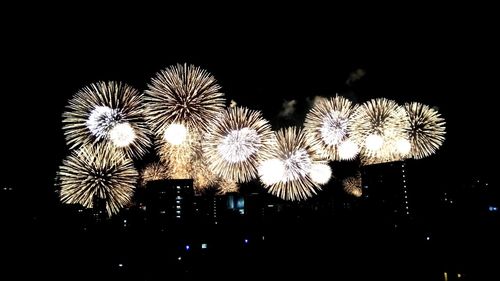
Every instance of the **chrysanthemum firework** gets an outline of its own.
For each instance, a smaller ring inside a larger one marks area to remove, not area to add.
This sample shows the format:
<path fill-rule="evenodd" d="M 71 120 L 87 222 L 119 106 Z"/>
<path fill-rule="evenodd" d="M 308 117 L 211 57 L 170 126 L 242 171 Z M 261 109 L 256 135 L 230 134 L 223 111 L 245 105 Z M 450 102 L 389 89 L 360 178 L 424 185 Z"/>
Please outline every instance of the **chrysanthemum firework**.
<path fill-rule="evenodd" d="M 203 147 L 203 152 L 210 169 L 223 178 L 231 181 L 242 182 L 247 182 L 257 176 L 257 168 L 260 161 L 269 156 L 269 150 L 275 141 L 274 136 L 268 121 L 263 118 L 261 112 L 239 107 L 234 107 L 227 109 L 213 125 L 209 128 L 209 132 L 205 136 Z"/>
<path fill-rule="evenodd" d="M 179 179 L 193 179 L 193 185 L 196 191 L 200 192 L 207 188 L 216 184 L 217 176 L 209 169 L 203 156 L 201 145 L 201 138 L 200 134 L 190 133 L 182 143 L 177 145 L 172 144 L 164 140 L 159 140 L 157 146 L 157 152 L 161 159 L 168 167 L 170 178 Z"/>
<path fill-rule="evenodd" d="M 63 114 L 63 128 L 66 140 L 71 149 L 75 149 L 83 145 L 99 143 L 111 144 L 121 150 L 129 157 L 138 158 L 146 154 L 151 143 L 148 134 L 149 132 L 143 116 L 142 94 L 137 90 L 125 84 L 118 82 L 97 82 L 83 88 L 77 92 L 69 102 L 66 110 Z"/>
<path fill-rule="evenodd" d="M 95 200 L 99 199 L 104 200 L 106 204 L 105 208 L 109 216 L 115 214 L 131 200 L 138 177 L 138 173 L 134 167 L 132 160 L 119 151 L 103 144 L 96 145 L 84 145 L 79 149 L 72 152 L 64 161 L 58 172 L 59 185 L 61 189 L 60 193 L 61 201 L 70 204 L 80 204 L 88 208 L 92 208 Z"/>
<path fill-rule="evenodd" d="M 438 112 L 426 105 L 415 102 L 411 103 L 407 103 L 404 107 L 410 124 L 405 129 L 405 133 L 407 134 L 410 145 L 410 153 L 413 158 L 420 159 L 428 156 L 434 153 L 442 144 L 445 139 L 445 121 Z"/>
<path fill-rule="evenodd" d="M 315 159 L 314 151 L 308 143 L 304 131 L 295 127 L 288 128 L 279 130 L 276 134 L 277 141 L 273 150 L 271 158 L 262 162 L 258 170 L 261 181 L 270 193 L 283 199 L 293 201 L 306 199 L 314 195 L 321 189 L 319 184 L 314 181 L 310 175 L 313 165 L 323 163 L 323 161 L 319 161 Z"/>
<path fill-rule="evenodd" d="M 343 180 L 343 187 L 345 192 L 356 197 L 360 197 L 362 194 L 362 180 L 361 175 L 359 172 L 356 176 L 350 177 L 347 178 Z"/>
<path fill-rule="evenodd" d="M 223 110 L 225 102 L 224 94 L 220 92 L 220 87 L 214 77 L 209 73 L 201 68 L 185 64 L 177 64 L 159 72 L 151 81 L 145 94 L 148 121 L 155 134 L 163 138 L 169 139 L 169 128 L 172 124 L 184 126 L 186 131 L 205 131 L 218 113 Z"/>
<path fill-rule="evenodd" d="M 158 180 L 162 180 L 170 178 L 170 172 L 167 165 L 165 163 L 161 162 L 152 162 L 154 163 L 149 164 L 141 171 L 140 176 L 140 180 L 141 186 L 145 186 L 148 182 Z"/>
<path fill-rule="evenodd" d="M 217 188 L 217 195 L 223 195 L 229 193 L 237 192 L 239 191 L 239 187 L 238 183 L 228 180 L 222 179 L 218 181 Z"/>
<path fill-rule="evenodd" d="M 352 121 L 352 129 L 351 133 L 354 141 L 362 146 L 362 157 L 375 159 L 379 162 L 384 162 L 400 160 L 404 155 L 397 149 L 399 142 L 404 141 L 405 136 L 403 129 L 408 123 L 403 107 L 399 106 L 396 102 L 383 98 L 377 98 L 369 101 L 361 105 L 355 112 Z"/>
<path fill-rule="evenodd" d="M 352 157 L 352 149 L 355 147 L 349 147 L 351 153 L 346 153 L 345 147 L 343 153 L 340 153 L 339 148 L 348 138 L 350 134 L 351 118 L 357 107 L 349 100 L 340 96 L 336 96 L 332 98 L 318 98 L 313 106 L 306 116 L 304 126 L 309 141 L 318 154 L 331 160 L 351 160 L 357 153 L 356 151 Z"/>

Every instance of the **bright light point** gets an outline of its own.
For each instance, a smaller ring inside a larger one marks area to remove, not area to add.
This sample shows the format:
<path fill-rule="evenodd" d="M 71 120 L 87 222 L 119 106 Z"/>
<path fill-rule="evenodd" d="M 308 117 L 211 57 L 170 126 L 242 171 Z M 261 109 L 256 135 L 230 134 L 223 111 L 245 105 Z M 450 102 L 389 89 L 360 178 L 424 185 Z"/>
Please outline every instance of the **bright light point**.
<path fill-rule="evenodd" d="M 118 264 L 119 267 L 123 267 L 123 264 L 121 263 Z"/>
<path fill-rule="evenodd" d="M 201 246 L 202 249 L 206 249 L 207 248 L 207 244 L 206 243 L 202 243 Z"/>
<path fill-rule="evenodd" d="M 428 242 L 430 240 L 430 236 L 427 236 L 426 239 Z"/>
<path fill-rule="evenodd" d="M 358 145 L 354 142 L 350 140 L 345 140 L 339 145 L 338 150 L 340 160 L 351 160 L 355 158 L 359 151 L 359 149 Z"/>
<path fill-rule="evenodd" d="M 111 130 L 109 134 L 109 136 L 113 144 L 117 147 L 125 147 L 129 145 L 133 142 L 136 137 L 136 135 L 133 128 L 131 127 L 129 123 L 122 123 L 115 126 Z"/>
<path fill-rule="evenodd" d="M 366 148 L 370 150 L 375 151 L 379 150 L 382 146 L 384 142 L 383 138 L 379 135 L 371 134 L 366 138 L 365 143 Z"/>
<path fill-rule="evenodd" d="M 396 143 L 396 147 L 398 151 L 401 155 L 405 155 L 409 154 L 411 150 L 411 146 L 410 142 L 406 139 L 398 139 Z"/>
<path fill-rule="evenodd" d="M 178 260 L 181 261 L 182 259 L 182 257 L 178 257 Z"/>
<path fill-rule="evenodd" d="M 108 132 L 115 124 L 120 119 L 120 115 L 118 111 L 109 107 L 105 106 L 97 106 L 91 111 L 86 123 L 87 127 L 95 137 L 100 138 L 106 137 Z"/>
<path fill-rule="evenodd" d="M 190 250 L 190 246 L 188 245 L 185 246 L 186 251 Z"/>
<path fill-rule="evenodd" d="M 245 161 L 250 156 L 257 152 L 260 146 L 261 141 L 259 136 L 256 130 L 246 127 L 239 130 L 233 130 L 229 132 L 218 146 L 218 151 L 221 156 L 227 161 L 232 163 L 236 163 Z"/>
<path fill-rule="evenodd" d="M 244 239 L 244 243 L 247 244 L 248 244 L 249 240 L 248 239 Z"/>
<path fill-rule="evenodd" d="M 258 169 L 260 178 L 263 183 L 267 185 L 271 185 L 276 183 L 283 179 L 285 172 L 285 167 L 283 162 L 278 159 L 270 159 L 265 161 L 260 165 Z"/>
<path fill-rule="evenodd" d="M 330 180 L 332 172 L 330 166 L 326 164 L 312 164 L 311 167 L 310 176 L 313 181 L 319 184 L 325 184 Z"/>
<path fill-rule="evenodd" d="M 172 123 L 166 129 L 164 133 L 164 139 L 168 142 L 173 145 L 179 145 L 183 143 L 186 139 L 188 134 L 187 129 L 184 125 L 180 124 Z"/>

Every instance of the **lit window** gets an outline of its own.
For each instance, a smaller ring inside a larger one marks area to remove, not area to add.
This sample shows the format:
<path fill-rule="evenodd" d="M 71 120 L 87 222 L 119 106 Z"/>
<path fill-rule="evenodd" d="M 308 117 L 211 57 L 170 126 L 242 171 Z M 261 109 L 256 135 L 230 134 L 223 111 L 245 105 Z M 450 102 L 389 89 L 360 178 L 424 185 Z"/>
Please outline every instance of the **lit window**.
<path fill-rule="evenodd" d="M 206 243 L 202 243 L 201 246 L 202 249 L 206 249 L 207 248 L 207 244 Z"/>
<path fill-rule="evenodd" d="M 179 219 L 182 217 L 179 215 L 177 215 L 176 218 Z"/>
<path fill-rule="evenodd" d="M 182 212 L 179 210 L 177 210 L 176 213 L 179 214 Z"/>
<path fill-rule="evenodd" d="M 183 198 L 180 196 L 176 196 L 176 200 L 181 200 Z"/>
<path fill-rule="evenodd" d="M 176 208 L 177 209 L 181 209 L 181 206 L 177 205 Z"/>

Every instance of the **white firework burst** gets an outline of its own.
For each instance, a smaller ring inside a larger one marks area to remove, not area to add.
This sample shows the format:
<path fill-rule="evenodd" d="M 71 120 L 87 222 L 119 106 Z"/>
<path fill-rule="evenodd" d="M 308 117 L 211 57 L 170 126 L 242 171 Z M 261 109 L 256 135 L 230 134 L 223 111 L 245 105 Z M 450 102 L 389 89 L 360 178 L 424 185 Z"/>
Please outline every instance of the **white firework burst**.
<path fill-rule="evenodd" d="M 319 184 L 314 181 L 311 177 L 311 171 L 315 164 L 323 164 L 323 161 L 318 161 L 311 147 L 308 143 L 304 131 L 295 127 L 288 128 L 279 130 L 276 134 L 277 142 L 272 152 L 272 156 L 269 161 L 265 161 L 259 170 L 259 175 L 263 184 L 268 190 L 272 194 L 286 200 L 303 200 L 313 196 L 321 189 Z M 281 178 L 277 181 L 277 177 L 271 174 L 276 172 L 277 170 Z M 265 167 L 272 167 L 273 169 L 266 170 Z"/>
<path fill-rule="evenodd" d="M 149 131 L 144 120 L 144 112 L 142 102 L 142 94 L 137 90 L 125 84 L 118 82 L 97 82 L 83 88 L 76 93 L 69 102 L 66 110 L 63 114 L 63 128 L 66 140 L 71 149 L 75 149 L 83 145 L 101 143 L 114 145 L 128 156 L 134 158 L 140 158 L 146 154 L 151 143 L 148 135 Z"/>
<path fill-rule="evenodd" d="M 313 106 L 306 116 L 306 119 L 304 124 L 306 133 L 309 141 L 312 145 L 316 153 L 331 160 L 348 160 L 348 158 L 342 158 L 339 154 L 339 147 L 343 142 L 347 140 L 350 134 L 351 126 L 351 119 L 353 114 L 358 107 L 347 99 L 340 96 L 336 96 L 332 98 L 318 98 Z"/>
<path fill-rule="evenodd" d="M 398 149 L 397 143 L 405 138 L 404 128 L 409 124 L 405 114 L 404 109 L 395 102 L 384 98 L 377 98 L 369 101 L 361 105 L 354 114 L 352 121 L 352 138 L 357 143 L 362 144 L 361 159 L 364 165 L 401 160 L 405 157 Z"/>
<path fill-rule="evenodd" d="M 217 122 L 212 125 L 205 137 L 203 148 L 204 154 L 211 170 L 219 176 L 227 180 L 239 182 L 247 182 L 257 176 L 257 168 L 260 162 L 269 156 L 269 150 L 275 141 L 274 135 L 267 120 L 263 119 L 262 114 L 258 111 L 250 110 L 246 108 L 238 107 L 232 107 L 223 112 Z"/>

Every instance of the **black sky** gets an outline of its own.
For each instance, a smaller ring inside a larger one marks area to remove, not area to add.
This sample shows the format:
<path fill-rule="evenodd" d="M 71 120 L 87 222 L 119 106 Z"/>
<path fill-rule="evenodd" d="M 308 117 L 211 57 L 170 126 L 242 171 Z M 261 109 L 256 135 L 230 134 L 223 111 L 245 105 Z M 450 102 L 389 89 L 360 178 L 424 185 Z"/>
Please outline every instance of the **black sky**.
<path fill-rule="evenodd" d="M 229 100 L 234 99 L 241 105 L 263 110 L 266 117 L 274 121 L 284 100 L 297 99 L 299 113 L 307 108 L 306 99 L 316 95 L 331 96 L 340 93 L 360 102 L 376 97 L 389 97 L 399 102 L 418 101 L 437 107 L 447 122 L 447 140 L 439 153 L 427 161 L 433 167 L 446 167 L 453 172 L 444 172 L 441 181 L 460 175 L 460 177 L 492 173 L 493 167 L 489 162 L 497 156 L 493 134 L 496 128 L 496 96 L 498 92 L 498 44 L 494 38 L 493 25 L 487 17 L 475 21 L 438 14 L 430 18 L 416 16 L 405 20 L 403 15 L 380 25 L 370 21 L 361 23 L 353 18 L 342 26 L 324 17 L 310 21 L 289 18 L 285 21 L 261 22 L 254 24 L 258 17 L 242 26 L 237 25 L 234 18 L 214 25 L 204 22 L 193 28 L 174 21 L 151 25 L 139 30 L 133 21 L 109 23 L 105 25 L 94 24 L 89 28 L 65 26 L 65 22 L 54 22 L 32 26 L 28 29 L 8 29 L 6 34 L 3 70 L 5 80 L 2 95 L 2 143 L 4 166 L 3 181 L 26 188 L 49 188 L 58 166 L 67 152 L 61 129 L 61 115 L 68 100 L 78 89 L 92 82 L 103 80 L 119 80 L 143 90 L 154 73 L 172 64 L 186 62 L 201 66 L 209 71 L 217 78 Z M 349 86 L 345 83 L 351 73 L 358 69 L 366 70 L 366 76 Z"/>

